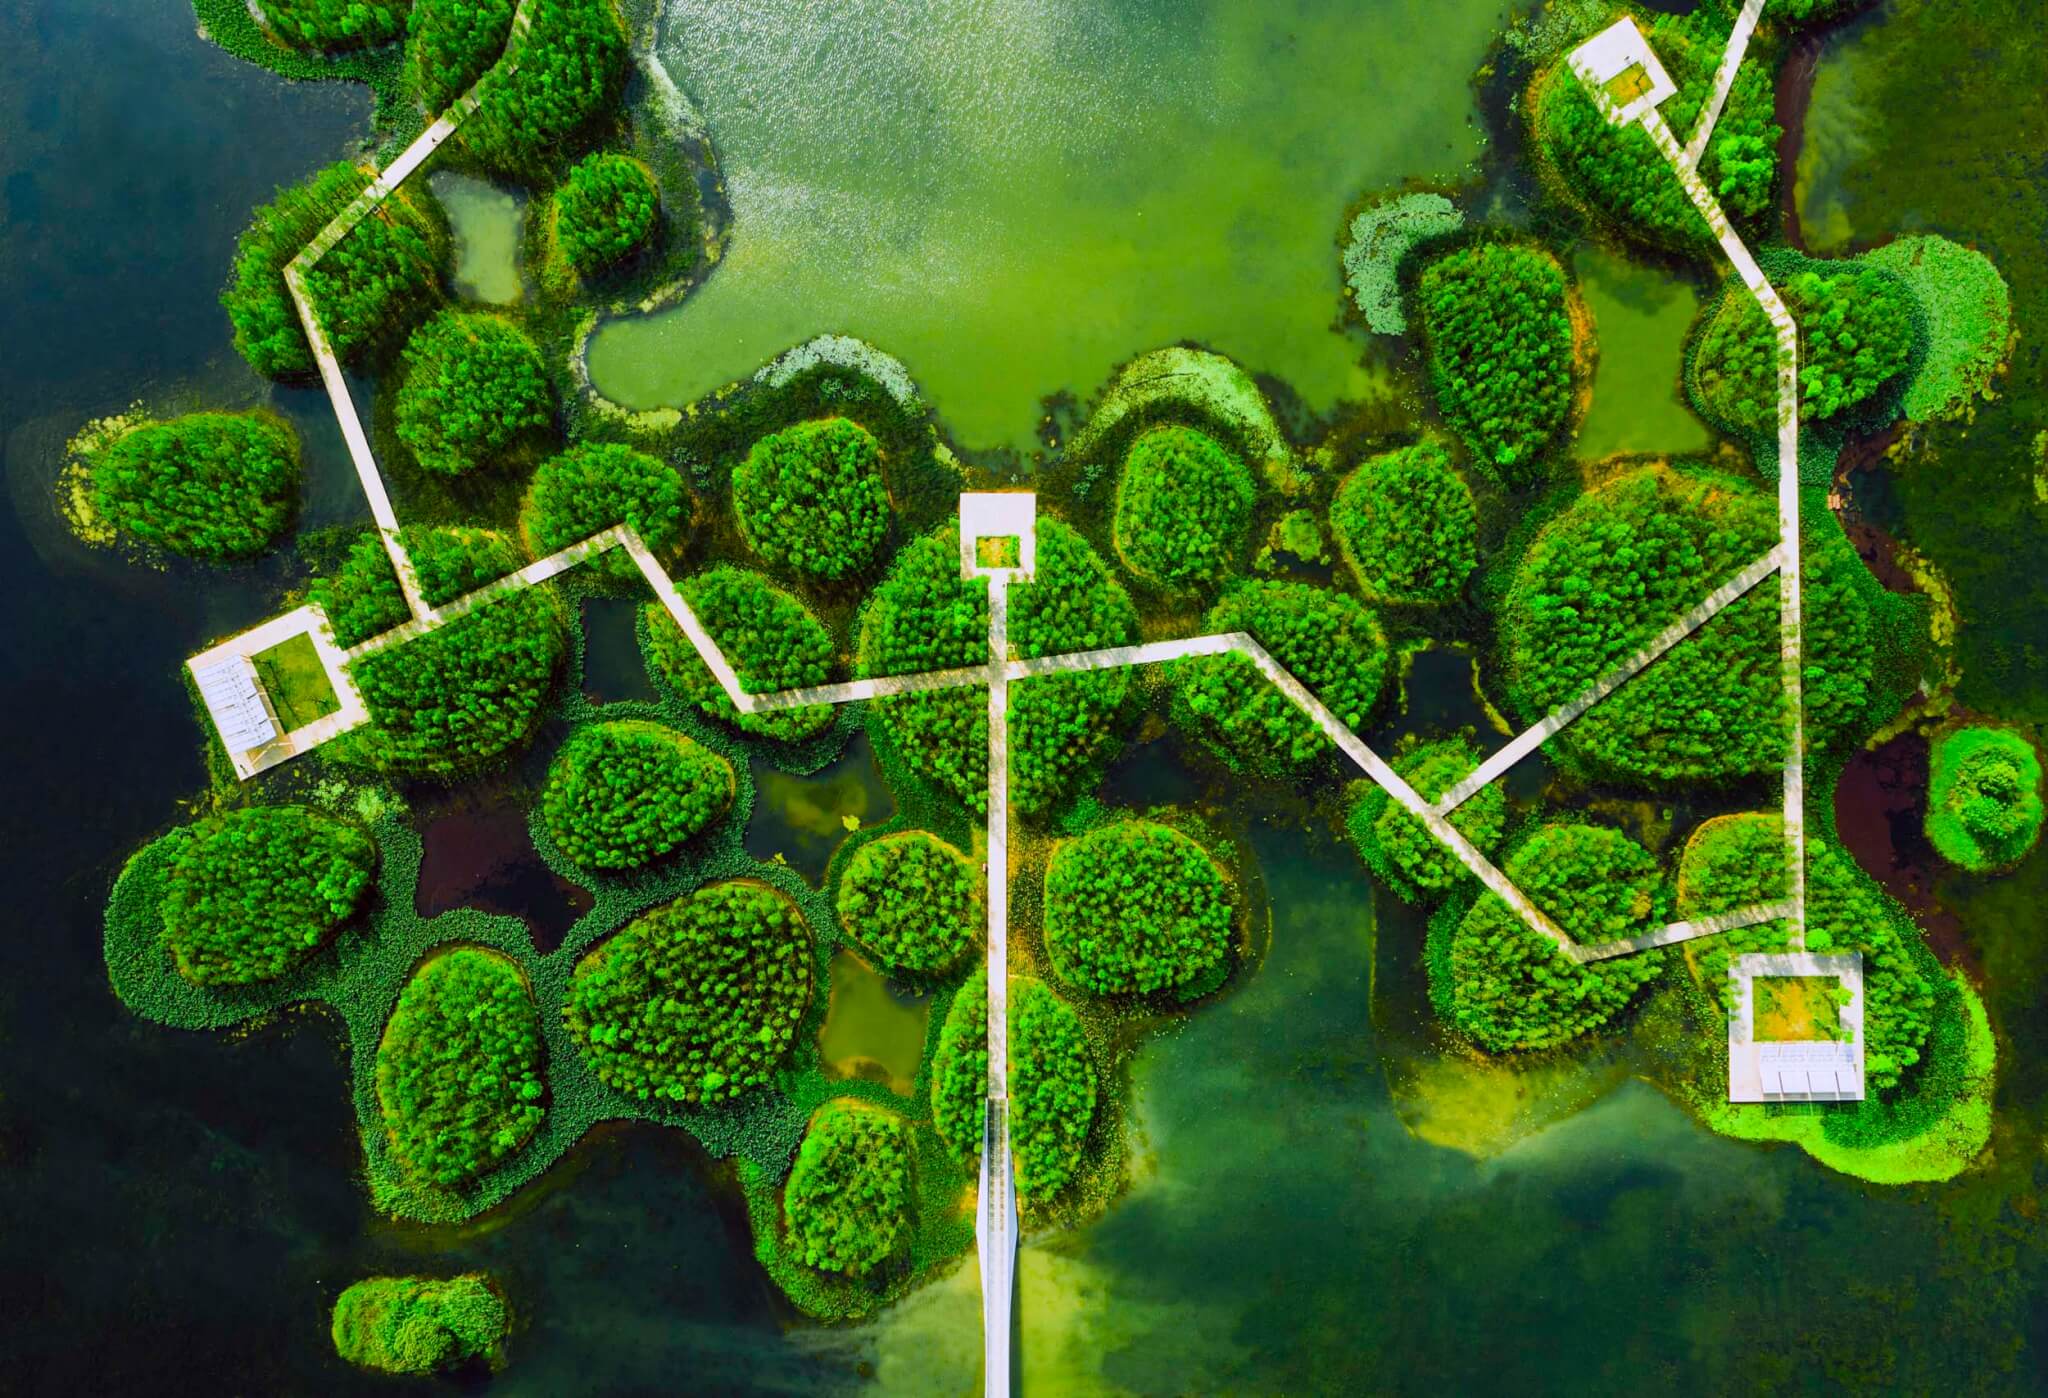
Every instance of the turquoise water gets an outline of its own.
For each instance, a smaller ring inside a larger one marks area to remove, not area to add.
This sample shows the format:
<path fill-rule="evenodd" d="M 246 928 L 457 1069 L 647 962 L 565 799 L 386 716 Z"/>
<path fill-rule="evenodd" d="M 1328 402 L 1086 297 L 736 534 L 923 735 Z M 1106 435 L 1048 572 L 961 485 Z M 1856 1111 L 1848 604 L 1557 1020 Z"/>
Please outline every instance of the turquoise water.
<path fill-rule="evenodd" d="M 1408 177 L 1456 179 L 1481 152 L 1470 80 L 1506 11 L 1496 0 L 1148 4 L 1037 0 L 860 0 L 823 7 L 782 0 L 683 0 L 668 7 L 661 57 L 709 122 L 722 163 L 734 228 L 725 260 L 684 306 L 602 328 L 589 349 L 589 367 L 600 390 L 633 407 L 685 403 L 819 332 L 858 334 L 904 359 L 956 437 L 970 446 L 1032 446 L 1041 397 L 1065 389 L 1085 397 L 1137 351 L 1194 339 L 1289 383 L 1317 411 L 1383 390 L 1360 336 L 1331 330 L 1342 310 L 1337 241 L 1348 202 Z"/>

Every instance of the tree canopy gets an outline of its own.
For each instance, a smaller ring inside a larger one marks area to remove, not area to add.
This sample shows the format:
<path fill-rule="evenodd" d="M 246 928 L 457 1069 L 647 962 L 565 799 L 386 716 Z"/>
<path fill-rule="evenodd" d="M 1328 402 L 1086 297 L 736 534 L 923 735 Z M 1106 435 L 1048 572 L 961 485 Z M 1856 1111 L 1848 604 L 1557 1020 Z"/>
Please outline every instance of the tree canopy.
<path fill-rule="evenodd" d="M 906 546 L 862 610 L 855 664 L 863 676 L 891 675 L 988 663 L 987 583 L 960 577 L 958 526 L 946 525 Z M 1010 747 L 1012 808 L 1031 818 L 1048 813 L 1092 772 L 1113 748 L 1132 679 L 1127 669 L 1023 678 L 1010 687 Z M 1015 653 L 1026 658 L 1129 644 L 1137 639 L 1137 613 L 1127 594 L 1086 540 L 1062 521 L 1041 517 L 1037 529 L 1037 565 L 1033 579 L 1010 590 L 1009 638 Z M 986 802 L 987 695 L 967 688 L 884 698 L 874 712 L 893 741 L 921 770 L 976 811 Z"/>
<path fill-rule="evenodd" d="M 679 592 L 728 661 L 745 693 L 762 694 L 829 682 L 837 654 L 829 631 L 802 602 L 755 572 L 723 565 L 682 582 Z M 656 602 L 644 609 L 648 661 L 676 690 L 708 716 L 744 733 L 781 741 L 798 741 L 822 731 L 833 723 L 833 710 L 825 704 L 741 714 L 671 616 Z"/>
<path fill-rule="evenodd" d="M 562 747 L 551 765 L 540 805 L 548 836 L 573 862 L 586 869 L 609 871 L 637 869 L 663 857 L 723 815 L 732 801 L 736 782 L 729 762 L 686 736 L 656 723 L 635 720 L 593 724 L 578 729 Z"/>
<path fill-rule="evenodd" d="M 1829 272 L 1812 265 L 1779 282 L 1780 293 L 1799 330 L 1799 414 L 1803 425 L 1830 422 L 1874 398 L 1907 368 L 1913 347 L 1914 324 L 1911 297 L 1897 277 L 1875 266 L 1856 261 Z M 1696 337 L 1688 380 L 1698 409 L 1716 423 L 1735 431 L 1769 432 L 1778 422 L 1777 341 L 1763 309 L 1739 282 L 1731 282 Z"/>
<path fill-rule="evenodd" d="M 345 362 L 404 333 L 415 317 L 438 300 L 440 274 L 451 250 L 444 218 L 422 182 L 409 182 L 370 213 L 306 273 L 307 296 L 335 354 Z M 285 268 L 311 240 L 370 184 L 371 173 L 345 160 L 322 169 L 255 210 L 250 223 L 238 240 L 232 280 L 220 297 L 232 325 L 236 348 L 257 372 L 275 378 L 309 375 L 317 368 L 284 279 Z"/>
<path fill-rule="evenodd" d="M 330 1333 L 338 1357 L 362 1367 L 389 1374 L 424 1375 L 452 1368 L 468 1360 L 494 1354 L 511 1327 L 506 1304 L 487 1275 L 474 1273 L 443 1280 L 421 1277 L 372 1277 L 352 1284 L 335 1300 Z"/>
<path fill-rule="evenodd" d="M 896 1114 L 849 1100 L 825 1103 L 813 1116 L 784 1190 L 784 1225 L 794 1252 L 807 1267 L 863 1278 L 907 1248 L 914 1223 L 915 1195 L 912 1176 L 915 1141 L 907 1124 Z"/>
<path fill-rule="evenodd" d="M 526 588 L 492 601 L 427 634 L 357 659 L 351 669 L 373 722 L 344 740 L 353 752 L 376 767 L 399 774 L 449 777 L 493 764 L 527 743 L 538 726 L 567 644 L 561 603 L 544 588 Z"/>
<path fill-rule="evenodd" d="M 403 36 L 412 0 L 256 0 L 266 26 L 291 45 L 323 52 L 337 52 L 386 44 Z"/>
<path fill-rule="evenodd" d="M 1566 421 L 1572 402 L 1573 329 L 1566 305 L 1567 278 L 1555 259 L 1538 247 L 1487 242 L 1448 253 L 1425 266 L 1418 287 L 1421 328 L 1434 392 L 1440 412 L 1476 457 L 1514 486 L 1537 480 L 1536 461 Z"/>
<path fill-rule="evenodd" d="M 406 1177 L 444 1189 L 458 1188 L 490 1170 L 522 1146 L 538 1130 L 545 1113 L 544 1043 L 534 1000 L 516 963 L 501 953 L 481 947 L 459 946 L 433 955 L 407 980 L 380 1040 L 375 1067 L 376 1095 L 395 1161 Z"/>
<path fill-rule="evenodd" d="M 521 509 L 520 528 L 530 554 L 540 558 L 622 522 L 631 526 L 655 555 L 670 554 L 678 547 L 694 516 L 689 492 L 677 472 L 662 460 L 620 443 L 581 442 L 543 462 L 535 473 Z M 615 580 L 638 580 L 638 568 L 623 548 L 609 551 L 596 566 Z"/>
<path fill-rule="evenodd" d="M 2043 822 L 2042 767 L 2034 747 L 2023 735 L 2007 729 L 1967 726 L 1945 733 L 1933 747 L 1925 826 L 1928 838 L 1942 857 L 1963 868 L 1983 872 L 2012 865 L 2030 851 L 2038 840 Z"/>
<path fill-rule="evenodd" d="M 1199 588 L 1214 585 L 1236 570 L 1245 551 L 1250 515 L 1256 492 L 1252 476 L 1242 461 L 1205 432 L 1187 426 L 1165 425 L 1139 435 L 1127 451 L 1117 489 L 1113 525 L 1117 551 L 1128 566 L 1149 581 L 1166 588 Z"/>
<path fill-rule="evenodd" d="M 1424 825 L 1375 783 L 1361 784 L 1349 806 L 1346 825 L 1352 843 L 1373 875 L 1393 893 L 1411 902 L 1433 900 L 1449 892 L 1468 876 L 1465 867 Z M 1410 746 L 1396 754 L 1392 767 L 1423 799 L 1434 801 L 1476 769 L 1480 760 L 1470 737 L 1458 736 Z M 1459 805 L 1450 818 L 1452 826 L 1485 855 L 1499 846 L 1506 828 L 1506 799 L 1500 781 L 1490 783 Z"/>
<path fill-rule="evenodd" d="M 914 830 L 884 836 L 863 844 L 848 861 L 838 885 L 835 907 L 846 933 L 893 975 L 914 978 L 937 977 L 956 966 L 982 932 L 983 910 L 976 870 L 959 850 L 930 832 Z"/>
<path fill-rule="evenodd" d="M 1252 580 L 1235 584 L 1209 612 L 1203 625 L 1206 633 L 1247 632 L 1351 730 L 1363 728 L 1377 704 L 1387 671 L 1388 643 L 1375 615 L 1349 595 L 1299 582 Z M 1174 719 L 1229 766 L 1265 776 L 1292 777 L 1328 753 L 1330 744 L 1317 724 L 1243 654 L 1228 653 L 1177 660 L 1171 664 Z"/>
<path fill-rule="evenodd" d="M 553 198 L 554 236 L 565 258 L 580 278 L 595 279 L 631 257 L 651 240 L 657 228 L 660 209 L 658 192 L 650 172 L 640 161 L 620 153 L 602 152 L 587 156 L 572 167 Z"/>
<path fill-rule="evenodd" d="M 1456 601 L 1477 561 L 1477 511 L 1470 489 L 1452 467 L 1448 454 L 1437 442 L 1427 440 L 1368 458 L 1340 484 L 1331 505 L 1330 522 L 1346 563 L 1363 591 L 1374 600 L 1397 603 L 1438 603 Z"/>
<path fill-rule="evenodd" d="M 525 459 L 536 450 L 554 421 L 554 395 L 537 348 L 521 330 L 497 314 L 451 311 L 441 313 L 414 332 L 404 351 L 405 376 L 395 405 L 395 431 L 425 470 L 451 476 Z"/>
<path fill-rule="evenodd" d="M 1448 947 L 1452 1022 L 1481 1046 L 1493 1052 L 1555 1047 L 1602 1025 L 1627 1006 L 1662 966 L 1662 953 L 1655 950 L 1576 964 L 1490 891 L 1481 895 L 1459 922 Z M 1584 946 L 1649 931 L 1669 909 L 1654 857 L 1616 830 L 1588 825 L 1554 824 L 1541 827 L 1510 854 L 1504 872 L 1568 937 Z"/>
<path fill-rule="evenodd" d="M 497 67 L 511 31 L 515 0 L 415 0 L 408 49 L 413 79 L 428 110 L 439 113 L 473 85 L 483 80 L 476 110 L 459 129 L 456 139 L 481 162 L 494 168 L 522 173 L 545 169 L 592 138 L 614 107 L 631 62 L 624 27 L 612 0 L 532 0 L 529 30 L 511 66 Z"/>
<path fill-rule="evenodd" d="M 1580 497 L 1543 527 L 1516 568 L 1499 620 L 1506 653 L 1507 698 L 1518 719 L 1531 723 L 1574 698 L 1773 546 L 1778 529 L 1774 502 L 1747 481 L 1713 472 L 1651 466 L 1622 476 Z M 1777 770 L 1783 759 L 1787 721 L 1782 688 L 1776 589 L 1765 585 L 1734 602 L 1560 733 L 1556 743 L 1579 764 L 1602 777 L 1648 783 L 1724 782 Z"/>
<path fill-rule="evenodd" d="M 1106 825 L 1056 847 L 1045 878 L 1044 936 L 1053 968 L 1062 981 L 1095 994 L 1146 994 L 1195 987 L 1223 971 L 1229 951 L 1236 904 L 1231 885 L 1210 854 L 1188 835 L 1151 821 L 1128 819 Z"/>
<path fill-rule="evenodd" d="M 1606 227 L 1625 239 L 1691 255 L 1711 254 L 1714 236 L 1648 132 L 1637 123 L 1621 129 L 1612 125 L 1562 60 L 1539 76 L 1529 104 L 1537 147 L 1574 197 L 1593 209 Z M 1776 192 L 1775 152 L 1781 133 L 1774 121 L 1773 77 L 1756 49 L 1737 71 L 1698 170 L 1730 218 L 1745 228 L 1757 226 L 1774 206 Z M 1638 14 L 1636 19 L 1678 90 L 1659 107 L 1671 130 L 1690 132 L 1711 92 L 1727 42 L 1730 20 L 1711 5 L 1702 5 L 1689 14 Z M 1775 2 L 1771 17 L 1783 19 Z"/>
<path fill-rule="evenodd" d="M 810 997 L 813 948 L 807 923 L 790 899 L 761 883 L 726 880 L 642 914 L 580 961 L 571 979 L 563 1016 L 600 1079 L 613 1090 L 637 1099 L 709 1105 L 727 1101 L 763 1084 L 787 1051 Z"/>
<path fill-rule="evenodd" d="M 889 526 L 889 500 L 880 471 L 881 448 L 866 428 L 848 418 L 832 417 L 799 423 L 758 440 L 732 474 L 736 520 L 747 546 L 765 562 L 829 581 L 861 572 L 874 559 Z"/>
<path fill-rule="evenodd" d="M 164 944 L 179 975 L 203 987 L 250 985 L 276 979 L 315 953 L 361 907 L 378 860 L 375 842 L 360 828 L 302 805 L 242 807 L 198 822 L 181 830 L 160 903 Z"/>
<path fill-rule="evenodd" d="M 1098 1072 L 1077 1013 L 1040 980 L 1012 976 L 1009 988 L 1009 1084 L 1012 1146 L 1018 1195 L 1028 1202 L 1044 1203 L 1056 1197 L 1078 1173 L 1099 1094 Z M 987 1087 L 987 984 L 985 971 L 977 971 L 956 995 L 943 1026 L 933 1059 L 931 1096 L 935 1129 L 962 1161 L 974 1161 L 980 1148 Z"/>
<path fill-rule="evenodd" d="M 206 561 L 221 561 L 252 556 L 270 547 L 290 525 L 298 502 L 300 455 L 298 437 L 286 420 L 269 412 L 238 413 L 204 412 L 139 425 L 92 455 L 87 466 L 91 508 L 97 516 L 143 544 Z"/>

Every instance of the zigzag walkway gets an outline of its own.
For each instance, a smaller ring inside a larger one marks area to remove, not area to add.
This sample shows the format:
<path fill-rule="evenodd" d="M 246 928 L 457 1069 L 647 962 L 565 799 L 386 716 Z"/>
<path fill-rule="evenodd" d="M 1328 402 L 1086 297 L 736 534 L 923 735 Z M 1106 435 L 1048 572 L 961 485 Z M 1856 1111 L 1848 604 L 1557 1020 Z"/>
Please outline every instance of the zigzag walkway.
<path fill-rule="evenodd" d="M 424 622 L 432 613 L 420 590 L 414 565 L 398 536 L 399 524 L 331 344 L 313 309 L 305 284 L 305 274 L 427 160 L 479 105 L 483 87 L 495 74 L 516 72 L 517 53 L 530 33 L 532 0 L 518 0 L 501 58 L 489 69 L 287 263 L 284 278 L 381 538 L 414 619 Z"/>

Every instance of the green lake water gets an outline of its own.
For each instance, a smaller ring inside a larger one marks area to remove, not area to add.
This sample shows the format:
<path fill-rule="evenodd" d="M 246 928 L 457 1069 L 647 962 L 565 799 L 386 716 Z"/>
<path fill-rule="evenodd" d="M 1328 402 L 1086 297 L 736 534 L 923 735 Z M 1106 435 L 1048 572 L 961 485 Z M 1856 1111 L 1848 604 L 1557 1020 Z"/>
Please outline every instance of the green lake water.
<path fill-rule="evenodd" d="M 466 298 L 499 304 L 521 300 L 523 289 L 517 258 L 525 200 L 484 180 L 452 172 L 438 172 L 429 177 L 432 191 L 448 214 L 455 241 L 454 288 Z"/>
<path fill-rule="evenodd" d="M 1709 445 L 1708 431 L 1686 406 L 1680 382 L 1685 339 L 1697 315 L 1700 300 L 1689 284 L 1600 248 L 1588 246 L 1573 258 L 1573 269 L 1593 318 L 1600 351 L 1591 405 L 1578 435 L 1575 453 L 1588 461 L 1619 453 L 1695 451 Z"/>
<path fill-rule="evenodd" d="M 829 1011 L 820 1035 L 820 1050 L 829 1071 L 841 1077 L 875 1077 L 907 1097 L 911 1091 L 925 1044 L 928 1014 L 927 998 L 899 992 L 867 962 L 848 950 L 836 951 L 830 963 L 831 991 Z"/>
<path fill-rule="evenodd" d="M 662 57 L 714 132 L 734 219 L 726 260 L 682 307 L 605 326 L 590 345 L 589 366 L 599 389 L 628 406 L 680 405 L 751 371 L 780 350 L 827 330 L 863 336 L 904 360 L 960 442 L 1032 447 L 1040 399 L 1062 389 L 1087 397 L 1134 353 L 1183 339 L 1198 340 L 1288 384 L 1317 411 L 1381 391 L 1361 336 L 1331 330 L 1342 311 L 1337 239 L 1347 203 L 1406 178 L 1456 179 L 1481 150 L 1470 81 L 1506 10 L 1494 0 L 1088 3 L 1078 0 L 863 0 L 820 7 L 784 0 L 681 0 L 668 6 Z"/>
<path fill-rule="evenodd" d="M 16 348 L 0 378 L 1 767 L 11 782 L 0 825 L 15 919 L 0 946 L 0 1390 L 30 1394 L 393 1394 L 332 1355 L 327 1311 L 342 1286 L 375 1272 L 491 1270 L 521 1317 L 491 1395 L 978 1392 L 979 1306 L 971 1261 L 865 1325 L 806 1325 L 764 1276 L 728 1175 L 677 1131 L 602 1126 L 509 1204 L 464 1227 L 398 1226 L 377 1216 L 365 1195 L 339 1026 L 297 1015 L 243 1037 L 176 1033 L 134 1019 L 112 997 L 100 953 L 101 907 L 121 859 L 205 787 L 204 756 L 177 666 L 209 638 L 262 619 L 305 572 L 288 554 L 244 569 L 153 571 L 77 547 L 57 523 L 47 491 L 65 436 L 128 403 L 273 402 L 305 435 L 309 527 L 365 518 L 336 428 L 318 390 L 263 386 L 234 357 L 216 297 L 247 211 L 279 186 L 353 150 L 369 114 L 362 90 L 284 83 L 211 49 L 182 5 L 33 0 L 0 10 L 15 81 L 0 85 L 0 342 Z M 1253 975 L 1142 1047 L 1129 1065 L 1134 1182 L 1096 1223 L 1026 1243 L 1019 1267 L 1020 1391 L 1031 1395 L 2040 1392 L 2048 1307 L 2042 1120 L 2048 1112 L 2048 856 L 2001 880 L 1943 880 L 2002 1041 L 1996 1137 L 1987 1162 L 1952 1185 L 1881 1190 L 1829 1172 L 1795 1150 L 1721 1140 L 1639 1081 L 1624 1047 L 1504 1076 L 1444 1045 L 1426 1006 L 1419 920 L 1377 896 L 1348 850 L 1250 812 L 1251 836 L 1275 914 L 1271 949 Z M 1358 190 L 1470 158 L 1468 75 L 1494 16 L 1489 6 L 1394 4 L 1030 8 L 994 3 L 944 10 L 951 27 L 858 1 L 830 14 L 674 4 L 669 57 L 714 124 L 734 183 L 734 257 L 672 318 L 680 372 L 718 381 L 819 330 L 860 329 L 906 357 L 967 441 L 1022 441 L 1041 392 L 1090 387 L 1133 348 L 1198 335 L 1292 379 L 1312 404 L 1357 391 L 1359 342 L 1335 333 L 1337 218 Z M 1929 71 L 1871 87 L 1873 160 L 1838 175 L 1857 236 L 1930 224 L 1983 245 L 2007 267 L 2028 333 L 2007 399 L 1982 413 L 1940 478 L 1902 483 L 1893 508 L 1955 570 L 1972 624 L 1973 703 L 2022 718 L 2043 656 L 2039 524 L 2012 507 L 2040 415 L 2043 200 L 2028 107 L 2043 50 L 2009 42 L 2025 12 L 1895 0 L 1855 43 L 1948 44 Z M 748 846 L 820 878 L 851 814 L 872 825 L 892 810 L 859 741 L 818 779 L 764 778 Z M 1170 739 L 1131 748 L 1104 794 L 1126 805 L 1203 795 Z M 1414 731 L 1473 721 L 1468 667 L 1444 652 L 1411 678 Z M 601 605 L 592 688 L 605 699 L 635 695 L 630 607 Z M 1971 52 L 2004 82 L 1974 106 L 1953 97 Z M 863 1041 L 901 1043 L 907 1023 L 871 1001 Z M 487 809 L 436 838 L 504 845 Z M 779 82 L 770 60 L 819 76 Z"/>

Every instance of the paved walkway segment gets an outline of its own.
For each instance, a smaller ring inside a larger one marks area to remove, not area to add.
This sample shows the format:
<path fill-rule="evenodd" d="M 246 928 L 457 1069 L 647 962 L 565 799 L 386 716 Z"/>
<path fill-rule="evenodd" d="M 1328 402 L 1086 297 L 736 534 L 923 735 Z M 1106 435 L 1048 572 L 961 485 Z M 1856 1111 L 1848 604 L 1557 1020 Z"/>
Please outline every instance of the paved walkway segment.
<path fill-rule="evenodd" d="M 1746 0 L 1737 16 L 1708 98 L 1698 117 L 1683 154 L 1684 166 L 1695 169 L 1703 156 L 1762 11 L 1766 0 Z"/>
<path fill-rule="evenodd" d="M 1586 690 L 1513 739 L 1440 797 L 1433 807 L 1438 814 L 1446 816 L 1648 666 L 1780 567 L 1783 555 L 1781 547 L 1774 547 L 1702 600 L 1620 664 L 1588 686 Z"/>
<path fill-rule="evenodd" d="M 284 278 L 381 539 L 397 575 L 408 606 L 416 622 L 428 619 L 432 611 L 423 598 L 412 561 L 399 538 L 399 524 L 332 346 L 315 313 L 305 287 L 304 275 L 413 174 L 479 105 L 483 87 L 494 75 L 516 71 L 518 53 L 530 31 L 533 0 L 518 0 L 501 58 L 488 70 L 298 252 L 285 269 Z"/>

